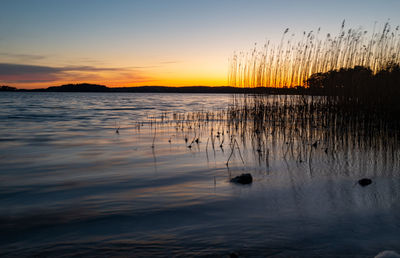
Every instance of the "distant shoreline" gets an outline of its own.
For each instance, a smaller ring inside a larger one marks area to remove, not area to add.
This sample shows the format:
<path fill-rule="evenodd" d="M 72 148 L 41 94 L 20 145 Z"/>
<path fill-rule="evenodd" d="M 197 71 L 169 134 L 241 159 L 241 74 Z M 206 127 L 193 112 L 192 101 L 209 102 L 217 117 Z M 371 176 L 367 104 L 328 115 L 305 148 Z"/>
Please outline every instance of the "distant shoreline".
<path fill-rule="evenodd" d="M 111 93 L 219 93 L 224 94 L 231 93 L 238 94 L 243 93 L 284 94 L 301 94 L 305 92 L 305 88 L 275 88 L 269 87 L 247 88 L 242 88 L 227 86 L 188 86 L 180 87 L 158 86 L 149 86 L 127 87 L 118 87 L 114 88 L 105 86 L 104 85 L 90 84 L 82 83 L 84 84 L 69 84 L 58 86 L 54 86 L 42 89 L 19 89 L 8 86 L 0 86 L 0 91 L 17 92 L 88 92 Z"/>

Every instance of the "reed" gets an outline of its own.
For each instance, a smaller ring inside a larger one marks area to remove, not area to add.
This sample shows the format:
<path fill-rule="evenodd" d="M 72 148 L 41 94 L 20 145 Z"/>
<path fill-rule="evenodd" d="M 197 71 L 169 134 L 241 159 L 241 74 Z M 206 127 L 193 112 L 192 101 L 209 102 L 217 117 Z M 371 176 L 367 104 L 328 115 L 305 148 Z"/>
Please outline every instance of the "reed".
<path fill-rule="evenodd" d="M 213 166 L 226 166 L 229 171 L 237 172 L 248 171 L 264 171 L 268 173 L 283 163 L 295 170 L 299 168 L 307 169 L 311 177 L 315 173 L 352 173 L 356 176 L 360 173 L 364 173 L 361 168 L 377 174 L 400 167 L 400 138 L 398 133 L 400 129 L 400 121 L 388 121 L 387 117 L 377 113 L 359 112 L 353 112 L 353 106 L 342 107 L 335 105 L 330 105 L 332 97 L 323 96 L 285 95 L 258 95 L 247 94 L 233 97 L 235 104 L 230 106 L 225 109 L 212 112 L 201 111 L 182 114 L 167 114 L 163 117 L 153 118 L 145 125 L 149 127 L 149 131 L 154 142 L 156 131 L 158 140 L 171 139 L 175 146 L 181 145 L 191 152 L 204 152 L 204 158 L 208 162 L 213 162 Z M 226 146 L 227 152 L 222 150 L 221 145 Z M 207 153 L 212 148 L 213 156 Z M 187 143 L 182 142 L 184 138 L 188 139 Z M 160 145 L 161 152 L 163 147 L 161 140 Z M 385 166 L 394 166 L 389 169 Z M 207 138 L 204 142 L 199 140 Z"/>
<path fill-rule="evenodd" d="M 307 80 L 314 74 L 360 66 L 370 69 L 374 75 L 383 70 L 392 64 L 400 64 L 400 35 L 399 26 L 393 28 L 388 22 L 379 30 L 373 29 L 372 33 L 361 29 L 346 29 L 344 20 L 336 37 L 329 33 L 322 37 L 320 27 L 317 31 L 303 32 L 301 39 L 296 39 L 294 34 L 289 35 L 289 29 L 285 30 L 278 45 L 268 41 L 259 49 L 256 45 L 247 52 L 234 53 L 230 61 L 228 80 L 230 86 L 241 87 L 286 87 L 307 86 Z"/>

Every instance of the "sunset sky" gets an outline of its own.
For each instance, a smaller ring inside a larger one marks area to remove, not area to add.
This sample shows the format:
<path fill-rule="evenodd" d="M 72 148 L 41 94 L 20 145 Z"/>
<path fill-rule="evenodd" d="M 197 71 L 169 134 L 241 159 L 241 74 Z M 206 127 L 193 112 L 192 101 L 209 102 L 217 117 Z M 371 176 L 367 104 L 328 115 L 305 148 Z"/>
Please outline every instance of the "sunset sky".
<path fill-rule="evenodd" d="M 364 1 L 341 0 L 335 1 L 298 1 L 282 0 L 278 1 L 244 0 L 144 0 L 140 1 L 126 0 L 1 0 L 0 9 L 0 85 L 8 85 L 20 88 L 39 88 L 67 83 L 88 82 L 116 86 L 156 85 L 179 86 L 206 85 L 215 86 L 227 84 L 228 61 L 233 52 L 251 48 L 255 42 L 264 43 L 266 39 L 278 41 L 285 29 L 290 28 L 291 32 L 300 33 L 321 27 L 325 32 L 337 32 L 344 18 L 348 27 L 371 29 L 375 21 L 382 24 L 389 19 L 391 24 L 400 25 L 400 0 Z"/>

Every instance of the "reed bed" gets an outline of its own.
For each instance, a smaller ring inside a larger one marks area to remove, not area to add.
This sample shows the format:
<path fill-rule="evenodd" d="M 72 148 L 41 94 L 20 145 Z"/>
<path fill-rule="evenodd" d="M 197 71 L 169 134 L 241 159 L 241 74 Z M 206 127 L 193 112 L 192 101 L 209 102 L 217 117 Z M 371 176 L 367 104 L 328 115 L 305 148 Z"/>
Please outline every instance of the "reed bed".
<path fill-rule="evenodd" d="M 319 27 L 317 31 L 303 32 L 301 39 L 296 39 L 294 34 L 289 35 L 289 29 L 285 30 L 278 45 L 268 41 L 260 48 L 256 45 L 249 52 L 234 53 L 230 61 L 228 80 L 231 86 L 240 87 L 286 87 L 307 86 L 307 80 L 314 74 L 338 70 L 344 68 L 352 68 L 359 66 L 369 68 L 374 75 L 385 69 L 391 64 L 400 64 L 400 33 L 399 26 L 393 28 L 388 22 L 379 30 L 375 27 L 371 33 L 362 29 L 346 29 L 344 20 L 336 37 L 329 33 L 323 36 Z"/>
<path fill-rule="evenodd" d="M 211 111 L 202 111 L 186 113 L 170 113 L 157 117 L 151 118 L 151 122 L 141 124 L 157 130 L 157 135 L 153 140 L 153 148 L 157 154 L 158 147 L 168 142 L 176 148 L 185 148 L 187 152 L 197 153 L 204 156 L 205 160 L 218 166 L 227 166 L 230 178 L 232 172 L 237 174 L 243 171 L 263 171 L 267 173 L 283 163 L 288 164 L 289 169 L 307 169 L 311 175 L 328 173 L 339 174 L 345 173 L 356 177 L 364 175 L 380 175 L 394 171 L 400 167 L 400 146 L 399 125 L 395 126 L 378 116 L 361 113 L 356 117 L 350 109 L 340 109 L 336 106 L 326 105 L 326 98 L 322 96 L 248 95 L 233 97 L 232 105 L 223 110 Z"/>
<path fill-rule="evenodd" d="M 300 143 L 298 147 L 290 147 L 293 154 L 293 148 L 298 149 L 306 144 L 316 146 L 322 143 L 326 144 L 327 151 L 331 148 L 335 149 L 338 143 L 356 146 L 367 142 L 371 144 L 382 135 L 392 138 L 395 145 L 399 147 L 398 134 L 400 127 L 400 37 L 399 26 L 393 28 L 389 23 L 385 23 L 382 29 L 369 33 L 361 29 L 346 29 L 344 20 L 337 36 L 328 35 L 321 39 L 320 31 L 305 33 L 300 41 L 294 41 L 292 37 L 287 39 L 288 29 L 285 30 L 279 45 L 267 42 L 259 52 L 256 47 L 247 53 L 234 54 L 230 65 L 229 81 L 232 86 L 251 88 L 260 87 L 296 87 L 298 95 L 289 96 L 285 95 L 251 94 L 236 95 L 233 106 L 228 110 L 229 120 L 235 123 L 235 128 L 258 135 L 264 135 L 262 142 L 267 141 L 267 135 L 273 137 L 278 130 L 289 147 Z M 303 156 L 299 154 L 298 160 L 304 160 Z M 350 138 L 352 142 L 343 142 Z M 263 147 L 254 147 L 260 151 Z"/>
<path fill-rule="evenodd" d="M 297 166 L 307 166 L 311 175 L 315 168 L 322 168 L 333 173 L 349 173 L 357 167 L 358 173 L 369 170 L 379 174 L 389 170 L 393 171 L 400 167 L 400 36 L 399 26 L 394 28 L 387 22 L 381 30 L 369 32 L 359 29 L 346 29 L 344 21 L 336 37 L 329 34 L 322 38 L 319 29 L 315 32 L 304 33 L 301 41 L 295 41 L 293 36 L 287 36 L 290 30 L 286 29 L 278 46 L 268 42 L 259 51 L 256 46 L 248 53 L 234 54 L 230 64 L 229 81 L 231 86 L 248 88 L 269 87 L 296 87 L 298 95 L 255 94 L 251 92 L 233 95 L 231 104 L 223 110 L 165 114 L 150 123 L 157 128 L 157 137 L 165 132 L 164 128 L 175 128 L 174 133 L 165 138 L 170 142 L 179 142 L 186 145 L 188 151 L 205 152 L 208 163 L 212 158 L 217 162 L 223 162 L 228 168 L 239 167 L 246 170 L 256 165 L 268 171 L 272 167 L 283 162 Z M 153 148 L 158 145 L 154 128 Z"/>

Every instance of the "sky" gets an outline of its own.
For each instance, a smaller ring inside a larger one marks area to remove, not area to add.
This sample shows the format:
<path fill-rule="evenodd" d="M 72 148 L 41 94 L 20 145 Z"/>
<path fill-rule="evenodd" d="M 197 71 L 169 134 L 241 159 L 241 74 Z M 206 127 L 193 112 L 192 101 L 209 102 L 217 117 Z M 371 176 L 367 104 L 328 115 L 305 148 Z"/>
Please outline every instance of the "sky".
<path fill-rule="evenodd" d="M 325 32 L 337 33 L 344 18 L 347 27 L 371 29 L 376 22 L 383 25 L 389 18 L 392 25 L 400 25 L 400 1 L 396 0 L 369 1 L 337 0 L 333 1 L 313 0 L 306 1 L 284 0 L 274 1 L 262 0 L 100 0 L 1 0 L 0 6 L 0 85 L 7 85 L 19 88 L 40 88 L 68 83 L 96 83 L 114 87 L 147 85 L 188 86 L 200 85 L 213 86 L 227 85 L 229 59 L 235 51 L 248 50 L 257 42 L 263 44 L 266 40 L 279 41 L 285 29 L 290 28 L 291 33 L 300 34 L 304 31 L 315 30 L 320 27 Z"/>

